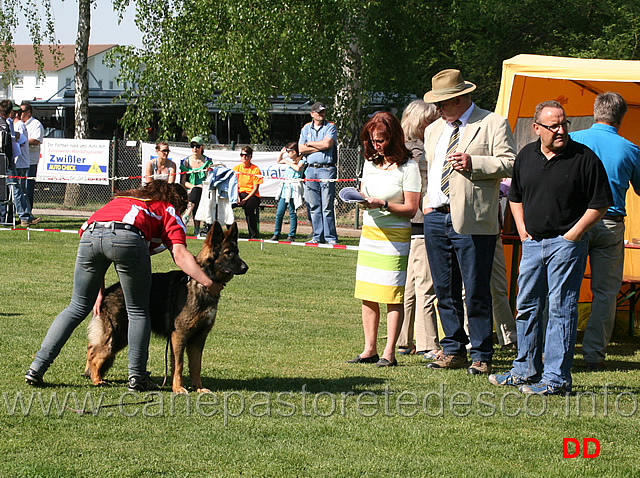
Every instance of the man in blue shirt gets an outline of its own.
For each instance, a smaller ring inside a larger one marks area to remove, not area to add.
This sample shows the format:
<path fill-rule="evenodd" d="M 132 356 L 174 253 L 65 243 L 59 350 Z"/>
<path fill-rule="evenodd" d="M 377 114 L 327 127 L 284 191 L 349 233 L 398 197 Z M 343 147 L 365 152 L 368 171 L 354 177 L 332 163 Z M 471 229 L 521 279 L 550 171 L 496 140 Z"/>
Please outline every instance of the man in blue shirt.
<path fill-rule="evenodd" d="M 589 253 L 591 268 L 591 288 L 593 295 L 592 308 L 583 339 L 583 355 L 589 371 L 596 371 L 604 368 L 605 350 L 611 338 L 615 323 L 617 294 L 620 288 L 623 274 L 625 201 L 630 182 L 636 193 L 640 195 L 640 159 L 638 146 L 618 135 L 617 131 L 627 110 L 627 104 L 620 94 L 612 92 L 605 92 L 596 97 L 594 105 L 594 123 L 590 129 L 571 133 L 572 139 L 587 146 L 596 153 L 604 165 L 612 192 L 614 203 L 607 211 L 604 217 L 591 229 L 589 239 Z"/>
<path fill-rule="evenodd" d="M 299 141 L 299 152 L 306 157 L 307 167 L 305 174 L 306 179 L 313 179 L 324 180 L 337 178 L 336 157 L 335 151 L 337 136 L 335 124 L 325 119 L 326 109 L 324 104 L 317 102 L 311 106 L 311 113 L 312 121 L 308 123 L 302 128 Z M 329 244 L 336 244 L 338 240 L 335 223 L 335 212 L 334 208 L 336 185 L 335 181 L 306 181 L 305 186 L 305 198 L 309 207 L 313 233 L 313 238 L 308 242 L 315 243 L 327 242 Z"/>

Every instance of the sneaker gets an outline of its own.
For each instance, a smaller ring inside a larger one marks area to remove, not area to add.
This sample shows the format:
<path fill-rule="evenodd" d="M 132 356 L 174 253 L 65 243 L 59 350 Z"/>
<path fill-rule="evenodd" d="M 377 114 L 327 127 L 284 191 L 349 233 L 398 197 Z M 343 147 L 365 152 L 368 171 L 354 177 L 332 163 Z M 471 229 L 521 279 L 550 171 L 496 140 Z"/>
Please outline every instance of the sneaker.
<path fill-rule="evenodd" d="M 22 220 L 20 225 L 22 226 L 20 227 L 26 227 L 30 226 L 35 225 L 41 222 L 42 218 L 40 217 L 33 217 L 33 216 L 27 221 Z"/>
<path fill-rule="evenodd" d="M 311 240 L 307 240 L 306 243 L 307 244 L 319 244 L 319 241 L 312 239 Z"/>
<path fill-rule="evenodd" d="M 569 392 L 562 387 L 550 385 L 542 382 L 537 382 L 539 383 L 527 385 L 523 385 L 519 387 L 519 391 L 525 394 L 550 395 L 563 395 Z"/>
<path fill-rule="evenodd" d="M 490 374 L 492 367 L 491 362 L 485 361 L 473 361 L 471 366 L 467 369 L 467 373 L 473 375 L 486 374 Z"/>
<path fill-rule="evenodd" d="M 194 229 L 193 235 L 195 236 L 199 236 L 201 230 L 200 227 L 195 226 Z"/>
<path fill-rule="evenodd" d="M 529 383 L 525 380 L 515 376 L 509 372 L 501 375 L 493 374 L 489 375 L 488 379 L 491 384 L 498 386 L 520 386 Z"/>
<path fill-rule="evenodd" d="M 158 390 L 157 386 L 150 378 L 148 374 L 143 376 L 138 376 L 134 375 L 129 377 L 128 386 L 128 391 L 135 391 L 142 392 L 149 391 Z"/>
<path fill-rule="evenodd" d="M 295 242 L 295 236 L 288 236 L 287 239 L 287 241 L 294 242 Z"/>
<path fill-rule="evenodd" d="M 340 243 L 337 241 L 327 241 L 327 244 L 330 245 L 337 245 Z"/>
<path fill-rule="evenodd" d="M 37 387 L 40 387 L 44 385 L 43 379 L 42 376 L 32 369 L 31 368 L 26 372 L 25 376 L 25 380 L 27 384 Z"/>
<path fill-rule="evenodd" d="M 467 364 L 467 355 L 449 355 L 443 354 L 436 360 L 427 364 L 426 367 L 433 369 L 441 369 L 445 368 L 450 369 L 455 369 L 464 368 Z"/>
<path fill-rule="evenodd" d="M 269 240 L 272 241 L 278 241 L 279 239 L 279 235 L 274 234 Z"/>

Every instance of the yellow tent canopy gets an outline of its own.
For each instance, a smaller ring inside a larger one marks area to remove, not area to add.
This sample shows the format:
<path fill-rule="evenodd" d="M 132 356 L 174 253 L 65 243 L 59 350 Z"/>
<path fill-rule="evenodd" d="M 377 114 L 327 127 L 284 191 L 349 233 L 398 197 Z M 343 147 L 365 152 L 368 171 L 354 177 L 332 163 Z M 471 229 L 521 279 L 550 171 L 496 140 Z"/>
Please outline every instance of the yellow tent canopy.
<path fill-rule="evenodd" d="M 617 92 L 625 98 L 629 108 L 618 133 L 636 144 L 640 144 L 640 61 L 583 59 L 522 54 L 504 61 L 499 95 L 495 112 L 509 119 L 519 147 L 535 139 L 530 126 L 536 105 L 542 101 L 556 100 L 561 103 L 572 123 L 571 130 L 579 130 L 589 128 L 593 121 L 593 103 L 597 94 L 608 91 Z M 630 187 L 627 197 L 627 214 L 625 238 L 630 244 L 635 237 L 640 241 L 640 199 Z M 626 249 L 624 274 L 629 275 L 640 276 L 640 250 Z"/>

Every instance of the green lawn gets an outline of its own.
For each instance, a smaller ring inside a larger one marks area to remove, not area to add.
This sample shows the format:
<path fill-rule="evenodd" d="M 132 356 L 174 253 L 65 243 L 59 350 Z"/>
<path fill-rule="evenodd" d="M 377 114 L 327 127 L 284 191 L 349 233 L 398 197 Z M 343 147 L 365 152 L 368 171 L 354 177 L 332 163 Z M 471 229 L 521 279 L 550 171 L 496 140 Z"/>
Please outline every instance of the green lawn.
<path fill-rule="evenodd" d="M 95 388 L 81 375 L 86 359 L 86 321 L 76 330 L 45 377 L 48 386 L 40 390 L 28 387 L 22 379 L 52 320 L 70 300 L 78 235 L 46 232 L 12 231 L 0 231 L 0 275 L 2 283 L 0 306 L 0 444 L 0 476 L 353 476 L 639 476 L 640 454 L 637 450 L 640 382 L 639 340 L 622 336 L 611 346 L 610 372 L 586 373 L 579 346 L 574 366 L 575 393 L 572 397 L 526 398 L 513 389 L 493 388 L 484 377 L 468 377 L 464 371 L 428 371 L 420 357 L 399 357 L 399 367 L 388 369 L 344 363 L 363 349 L 359 301 L 353 298 L 356 252 L 241 241 L 240 252 L 250 268 L 246 275 L 235 278 L 224 290 L 217 321 L 206 344 L 203 362 L 203 381 L 212 394 L 173 396 L 168 390 L 153 394 L 126 393 L 126 352 L 120 355 L 108 377 L 112 386 Z M 562 459 L 562 441 L 566 438 L 596 438 L 602 447 L 595 459 Z M 149 365 L 154 380 L 161 383 L 164 370 L 164 340 L 152 338 Z M 496 351 L 494 366 L 500 372 L 508 369 L 515 353 Z M 168 252 L 152 258 L 155 272 L 175 268 Z M 82 219 L 58 224 L 48 217 L 46 228 L 76 229 Z M 202 243 L 191 239 L 188 247 L 196 253 Z M 106 283 L 117 280 L 111 270 Z"/>

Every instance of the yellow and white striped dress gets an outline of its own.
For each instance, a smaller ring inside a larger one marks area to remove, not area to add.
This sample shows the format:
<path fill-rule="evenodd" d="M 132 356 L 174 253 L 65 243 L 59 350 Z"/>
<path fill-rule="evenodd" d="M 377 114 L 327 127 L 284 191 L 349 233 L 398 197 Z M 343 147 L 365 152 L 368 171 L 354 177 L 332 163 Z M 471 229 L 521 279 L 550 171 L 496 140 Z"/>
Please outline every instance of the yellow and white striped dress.
<path fill-rule="evenodd" d="M 355 298 L 381 303 L 403 303 L 408 257 L 410 248 L 411 232 L 410 218 L 401 217 L 379 209 L 367 209 L 364 213 L 362 234 L 360 239 L 356 273 Z M 378 169 L 371 161 L 365 161 L 362 183 L 362 190 L 365 197 L 373 197 L 397 204 L 404 203 L 404 192 L 421 192 L 421 180 L 418 164 L 411 160 L 399 167 L 391 170 Z"/>

